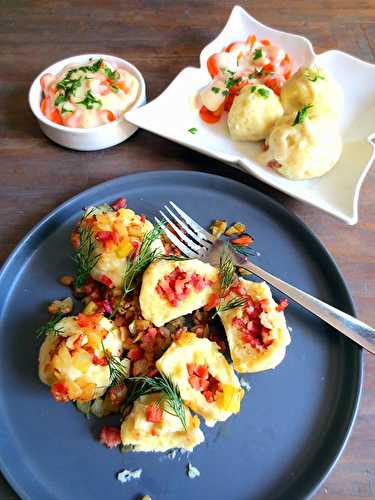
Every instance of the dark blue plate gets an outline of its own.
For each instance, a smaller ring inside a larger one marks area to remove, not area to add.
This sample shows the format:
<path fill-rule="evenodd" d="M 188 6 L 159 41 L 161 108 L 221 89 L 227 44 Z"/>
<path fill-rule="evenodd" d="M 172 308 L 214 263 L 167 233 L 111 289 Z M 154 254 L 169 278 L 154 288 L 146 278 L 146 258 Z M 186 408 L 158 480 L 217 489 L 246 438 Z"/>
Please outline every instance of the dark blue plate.
<path fill-rule="evenodd" d="M 37 357 L 40 343 L 32 332 L 47 319 L 46 305 L 51 299 L 64 297 L 68 290 L 57 283 L 57 276 L 73 272 L 70 258 L 69 234 L 83 206 L 103 203 L 125 195 L 131 208 L 152 218 L 166 201 L 175 200 L 205 227 L 216 217 L 244 222 L 255 239 L 257 249 L 261 254 L 255 262 L 272 273 L 348 313 L 354 313 L 350 295 L 334 262 L 323 246 L 301 221 L 264 195 L 229 179 L 201 173 L 167 171 L 127 176 L 101 184 L 71 199 L 52 212 L 25 237 L 5 264 L 0 275 L 0 466 L 7 479 L 23 499 L 43 500 L 56 499 L 134 499 L 141 494 L 150 494 L 153 500 L 187 500 L 203 498 L 207 500 L 292 499 L 305 497 L 315 490 L 336 462 L 347 440 L 357 411 L 362 381 L 362 352 L 356 345 L 295 304 L 287 309 L 288 324 L 292 329 L 292 340 L 283 363 L 274 370 L 246 377 L 253 389 L 245 395 L 240 414 L 211 429 L 204 427 L 206 441 L 188 458 L 201 472 L 200 477 L 192 480 L 186 476 L 186 455 L 172 460 L 161 454 L 125 454 L 104 448 L 96 439 L 101 423 L 92 417 L 89 421 L 69 404 L 58 404 L 53 401 L 46 386 L 39 382 L 37 374 Z M 123 485 L 114 478 L 122 468 L 134 469 L 143 468 L 142 478 Z"/>

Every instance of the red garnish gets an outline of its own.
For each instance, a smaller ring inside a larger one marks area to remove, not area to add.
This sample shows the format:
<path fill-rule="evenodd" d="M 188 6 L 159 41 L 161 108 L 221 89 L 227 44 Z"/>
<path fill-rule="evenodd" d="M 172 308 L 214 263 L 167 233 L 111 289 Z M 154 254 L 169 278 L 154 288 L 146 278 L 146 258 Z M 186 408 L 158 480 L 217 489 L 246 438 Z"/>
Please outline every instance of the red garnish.
<path fill-rule="evenodd" d="M 178 303 L 186 298 L 192 290 L 199 292 L 208 286 L 212 285 L 212 281 L 203 276 L 196 273 L 189 274 L 178 266 L 173 271 L 158 282 L 156 289 L 159 295 L 170 303 L 175 308 L 178 304 Z"/>
<path fill-rule="evenodd" d="M 255 303 L 249 296 L 246 305 L 243 309 L 242 317 L 234 317 L 231 323 L 238 328 L 242 334 L 242 341 L 247 344 L 249 344 L 254 348 L 259 347 L 266 348 L 274 341 L 267 338 L 270 330 L 262 325 L 260 319 L 260 315 L 263 311 L 265 307 L 269 305 L 269 300 L 265 299 Z"/>
<path fill-rule="evenodd" d="M 127 202 L 125 198 L 121 197 L 111 204 L 111 207 L 116 211 L 120 209 L 121 208 L 125 208 L 127 204 Z"/>
<path fill-rule="evenodd" d="M 253 243 L 254 240 L 253 239 L 250 235 L 246 235 L 246 234 L 234 239 L 230 240 L 230 243 L 235 244 L 233 245 L 247 246 Z"/>
<path fill-rule="evenodd" d="M 120 428 L 112 426 L 104 426 L 101 430 L 99 439 L 100 443 L 101 443 L 109 448 L 113 448 L 121 444 L 121 435 Z"/>
<path fill-rule="evenodd" d="M 110 388 L 108 392 L 109 397 L 110 401 L 114 403 L 115 404 L 121 404 L 125 399 L 127 391 L 127 387 L 123 384 L 119 384 L 119 385 Z"/>
<path fill-rule="evenodd" d="M 77 321 L 78 326 L 82 328 L 95 328 L 99 320 L 102 316 L 102 314 L 100 313 L 96 313 L 91 315 L 87 315 L 83 313 L 79 313 L 76 321 Z"/>
<path fill-rule="evenodd" d="M 275 160 L 272 160 L 268 162 L 267 165 L 269 168 L 276 169 L 281 168 L 282 166 L 279 162 Z"/>
<path fill-rule="evenodd" d="M 208 302 L 204 308 L 205 311 L 208 311 L 214 308 L 218 305 L 219 299 L 220 298 L 218 293 L 217 292 L 213 292 L 210 296 Z"/>
<path fill-rule="evenodd" d="M 110 231 L 98 231 L 95 236 L 95 239 L 99 241 L 106 241 L 112 238 L 112 232 Z"/>
<path fill-rule="evenodd" d="M 131 360 L 136 361 L 142 359 L 144 352 L 142 348 L 138 347 L 132 349 L 130 349 L 127 355 L 127 357 Z"/>
<path fill-rule="evenodd" d="M 146 419 L 148 422 L 157 423 L 161 423 L 162 421 L 163 411 L 160 407 L 156 402 L 152 402 L 147 406 L 146 413 Z"/>
<path fill-rule="evenodd" d="M 224 105 L 215 111 L 211 111 L 209 110 L 204 106 L 202 106 L 199 112 L 200 117 L 204 122 L 213 124 L 219 121 L 221 117 L 222 113 L 224 109 Z"/>
<path fill-rule="evenodd" d="M 99 276 L 98 280 L 106 286 L 111 287 L 113 286 L 113 283 L 111 279 L 107 276 L 103 274 Z"/>
<path fill-rule="evenodd" d="M 144 214 L 141 214 L 140 216 L 140 220 L 143 224 L 146 220 L 146 218 Z"/>
<path fill-rule="evenodd" d="M 276 307 L 276 310 L 280 312 L 284 310 L 288 307 L 288 301 L 285 297 L 284 299 L 282 299 Z"/>
<path fill-rule="evenodd" d="M 219 381 L 209 373 L 208 365 L 196 365 L 193 363 L 189 363 L 186 365 L 189 376 L 188 380 L 191 386 L 196 390 L 202 393 L 208 402 L 212 402 L 215 400 L 215 396 L 216 392 L 222 392 L 221 385 Z"/>
<path fill-rule="evenodd" d="M 218 58 L 218 54 L 213 54 L 208 58 L 207 63 L 207 68 L 212 78 L 214 78 L 219 72 Z"/>
<path fill-rule="evenodd" d="M 63 382 L 58 382 L 51 385 L 51 393 L 54 399 L 59 402 L 65 402 L 69 400 L 69 396 L 68 395 L 69 389 L 67 384 Z"/>

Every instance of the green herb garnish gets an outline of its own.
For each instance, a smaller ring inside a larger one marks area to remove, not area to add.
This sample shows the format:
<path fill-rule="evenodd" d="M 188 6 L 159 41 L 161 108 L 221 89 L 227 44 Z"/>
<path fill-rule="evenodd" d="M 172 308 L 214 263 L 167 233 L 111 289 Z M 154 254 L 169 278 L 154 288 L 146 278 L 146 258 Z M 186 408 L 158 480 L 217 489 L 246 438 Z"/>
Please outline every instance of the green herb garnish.
<path fill-rule="evenodd" d="M 225 96 L 227 96 L 231 93 L 227 90 L 223 90 L 225 91 L 222 91 L 222 94 Z"/>
<path fill-rule="evenodd" d="M 254 51 L 253 60 L 255 60 L 259 59 L 263 57 L 263 53 L 262 49 L 259 48 Z"/>
<path fill-rule="evenodd" d="M 229 89 L 236 85 L 240 82 L 241 82 L 242 78 L 241 77 L 235 78 L 233 78 L 232 76 L 228 78 L 225 83 L 226 84 L 226 88 Z"/>
<path fill-rule="evenodd" d="M 70 96 L 74 96 L 76 91 L 82 84 L 81 77 L 74 79 L 71 78 L 73 74 L 78 70 L 73 69 L 68 71 L 65 77 L 56 84 L 56 88 L 60 91 L 59 95 L 55 98 L 55 106 L 57 100 L 59 104 L 66 101 Z"/>
<path fill-rule="evenodd" d="M 125 380 L 128 389 L 124 405 L 125 408 L 134 402 L 135 400 L 144 395 L 159 392 L 161 393 L 161 397 L 158 403 L 163 402 L 163 411 L 179 418 L 185 430 L 187 430 L 187 428 L 185 408 L 178 386 L 174 384 L 170 378 L 162 374 L 153 378 L 149 377 L 131 377 Z"/>
<path fill-rule="evenodd" d="M 189 132 L 194 135 L 198 130 L 197 128 L 193 127 L 189 129 L 188 128 L 188 132 Z"/>
<path fill-rule="evenodd" d="M 56 98 L 54 102 L 55 107 L 56 106 L 59 106 L 59 104 L 63 103 L 67 100 L 66 99 L 65 95 L 61 94 L 59 94 Z"/>
<path fill-rule="evenodd" d="M 94 105 L 97 104 L 99 108 L 102 106 L 102 101 L 95 98 L 96 97 L 92 94 L 91 90 L 88 90 L 85 97 L 82 101 L 78 101 L 77 104 L 83 104 L 88 110 L 93 109 Z"/>
<path fill-rule="evenodd" d="M 77 69 L 79 70 L 86 73 L 87 72 L 93 72 L 93 73 L 97 72 L 100 68 L 104 59 L 100 58 L 94 63 L 90 66 L 82 66 Z M 76 71 L 75 69 L 74 71 Z"/>
<path fill-rule="evenodd" d="M 38 328 L 35 333 L 37 337 L 48 334 L 58 335 L 62 333 L 64 331 L 61 327 L 57 328 L 56 327 L 56 326 L 65 315 L 61 312 L 58 312 L 49 319 L 51 320 L 48 321 L 43 325 Z"/>
<path fill-rule="evenodd" d="M 216 94 L 218 94 L 220 92 L 220 88 L 216 87 L 212 87 L 211 90 L 213 92 Z"/>
<path fill-rule="evenodd" d="M 96 246 L 95 237 L 92 229 L 85 224 L 85 220 L 92 215 L 92 211 L 91 211 L 83 217 L 78 227 L 78 231 L 80 242 L 79 247 L 73 257 L 73 261 L 77 264 L 77 268 L 75 283 L 79 289 L 83 284 L 97 263 L 101 255 L 96 253 Z"/>
<path fill-rule="evenodd" d="M 125 380 L 128 376 L 128 371 L 126 366 L 122 364 L 120 358 L 114 356 L 109 352 L 105 348 L 102 341 L 102 349 L 104 354 L 107 361 L 110 372 L 110 376 L 109 387 L 113 387 L 121 385 Z"/>
<path fill-rule="evenodd" d="M 308 112 L 313 106 L 313 104 L 308 104 L 300 109 L 297 113 L 294 121 L 292 125 L 295 126 L 295 125 L 303 123 L 304 121 L 308 116 Z"/>
<path fill-rule="evenodd" d="M 119 80 L 120 78 L 120 74 L 117 70 L 113 70 L 113 72 L 109 67 L 105 66 L 104 69 L 104 71 L 106 75 L 110 80 L 115 81 Z"/>
<path fill-rule="evenodd" d="M 255 92 L 262 97 L 266 99 L 270 96 L 270 92 L 269 90 L 262 87 L 259 87 L 255 85 L 251 87 L 251 93 L 255 93 Z"/>
<path fill-rule="evenodd" d="M 112 90 L 114 93 L 118 93 L 119 92 L 119 88 L 114 85 L 111 85 Z"/>

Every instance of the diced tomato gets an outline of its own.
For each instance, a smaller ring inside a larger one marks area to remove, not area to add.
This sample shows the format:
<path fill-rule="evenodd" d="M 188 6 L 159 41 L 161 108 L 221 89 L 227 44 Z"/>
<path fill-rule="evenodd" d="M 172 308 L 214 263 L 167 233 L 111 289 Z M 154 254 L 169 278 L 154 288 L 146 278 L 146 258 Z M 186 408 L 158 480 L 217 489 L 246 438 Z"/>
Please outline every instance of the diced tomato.
<path fill-rule="evenodd" d="M 112 111 L 108 110 L 101 110 L 106 113 L 107 120 L 110 122 L 115 121 L 116 119 L 116 117 Z"/>
<path fill-rule="evenodd" d="M 275 72 L 275 66 L 271 63 L 268 64 L 264 66 L 263 67 L 262 71 L 268 72 L 271 73 Z"/>
<path fill-rule="evenodd" d="M 127 202 L 125 198 L 123 196 L 112 203 L 111 206 L 115 211 L 119 210 L 121 208 L 125 208 L 127 204 Z"/>
<path fill-rule="evenodd" d="M 103 274 L 99 276 L 98 280 L 106 286 L 111 287 L 113 286 L 113 283 L 111 279 L 107 276 Z"/>
<path fill-rule="evenodd" d="M 163 412 L 162 408 L 156 403 L 158 402 L 152 402 L 147 406 L 146 413 L 146 419 L 148 422 L 157 423 L 157 424 L 162 422 Z"/>
<path fill-rule="evenodd" d="M 44 98 L 41 103 L 40 108 L 42 113 L 45 115 L 47 114 L 48 102 L 47 98 Z"/>
<path fill-rule="evenodd" d="M 219 301 L 219 295 L 217 292 L 213 292 L 210 296 L 208 302 L 204 308 L 205 311 L 208 311 L 216 307 Z"/>
<path fill-rule="evenodd" d="M 260 41 L 263 45 L 267 46 L 271 44 L 269 40 L 268 39 L 264 39 Z"/>
<path fill-rule="evenodd" d="M 209 123 L 215 123 L 219 121 L 221 117 L 221 113 L 219 113 L 216 111 L 214 112 L 209 110 L 204 106 L 202 106 L 199 112 L 200 117 L 204 122 Z"/>
<path fill-rule="evenodd" d="M 108 447 L 109 448 L 113 448 L 121 444 L 121 435 L 120 428 L 112 426 L 103 426 L 100 433 L 99 439 L 100 443 Z"/>
<path fill-rule="evenodd" d="M 144 353 L 143 349 L 139 347 L 135 347 L 137 348 L 130 349 L 127 355 L 127 357 L 131 360 L 135 361 L 139 360 L 143 357 Z"/>
<path fill-rule="evenodd" d="M 250 245 L 254 241 L 252 237 L 249 235 L 243 235 L 239 237 L 231 240 L 230 241 L 232 244 L 242 246 L 246 246 Z"/>
<path fill-rule="evenodd" d="M 50 116 L 50 118 L 54 123 L 62 125 L 63 123 L 61 115 L 58 109 L 56 107 L 52 112 Z"/>
<path fill-rule="evenodd" d="M 141 222 L 144 223 L 145 223 L 146 219 L 145 215 L 143 214 L 141 214 L 140 217 Z"/>
<path fill-rule="evenodd" d="M 62 382 L 58 382 L 51 385 L 51 393 L 54 399 L 59 402 L 65 402 L 69 400 L 69 395 L 68 397 L 69 390 L 68 386 L 66 383 Z"/>
<path fill-rule="evenodd" d="M 208 390 L 205 390 L 203 393 L 204 396 L 207 401 L 208 402 L 210 403 L 214 402 L 214 397 L 212 392 Z"/>
<path fill-rule="evenodd" d="M 207 379 L 209 374 L 208 367 L 207 365 L 198 365 L 195 370 L 196 373 L 198 377 L 205 379 Z"/>
<path fill-rule="evenodd" d="M 220 69 L 218 63 L 218 54 L 215 53 L 210 56 L 207 61 L 207 68 L 212 78 L 213 78 L 219 73 Z"/>
<path fill-rule="evenodd" d="M 280 312 L 284 310 L 288 307 L 288 301 L 285 297 L 284 299 L 282 299 L 276 307 L 276 310 Z"/>
<path fill-rule="evenodd" d="M 110 231 L 98 231 L 95 236 L 95 239 L 99 241 L 106 241 L 112 238 L 112 232 Z"/>

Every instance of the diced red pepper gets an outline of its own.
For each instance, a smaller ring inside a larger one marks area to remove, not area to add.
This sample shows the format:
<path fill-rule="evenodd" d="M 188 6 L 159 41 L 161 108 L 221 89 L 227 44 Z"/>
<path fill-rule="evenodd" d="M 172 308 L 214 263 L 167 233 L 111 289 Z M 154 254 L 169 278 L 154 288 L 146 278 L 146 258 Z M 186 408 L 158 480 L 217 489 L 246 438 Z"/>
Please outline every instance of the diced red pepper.
<path fill-rule="evenodd" d="M 83 313 L 79 313 L 79 314 L 76 321 L 77 321 L 78 326 L 82 328 L 88 327 L 89 328 L 94 328 L 99 320 L 102 316 L 102 314 L 100 313 L 96 313 L 91 315 L 87 315 Z"/>
<path fill-rule="evenodd" d="M 235 245 L 246 246 L 250 245 L 254 241 L 252 237 L 249 235 L 241 235 L 240 237 L 230 240 L 231 243 Z"/>
<path fill-rule="evenodd" d="M 125 208 L 127 204 L 127 202 L 125 198 L 121 197 L 111 204 L 111 207 L 116 211 L 120 209 L 121 208 Z"/>
<path fill-rule="evenodd" d="M 103 274 L 101 276 L 100 274 L 98 281 L 99 281 L 106 286 L 111 287 L 113 286 L 113 283 L 111 279 L 107 276 Z"/>
<path fill-rule="evenodd" d="M 99 440 L 101 443 L 109 448 L 113 448 L 121 444 L 121 435 L 120 428 L 112 426 L 104 426 L 101 430 Z"/>
<path fill-rule="evenodd" d="M 68 386 L 66 383 L 62 382 L 58 382 L 51 385 L 51 393 L 54 399 L 59 402 L 65 402 L 69 400 L 69 395 L 68 397 L 69 390 Z"/>
<path fill-rule="evenodd" d="M 142 348 L 138 347 L 130 349 L 127 355 L 127 356 L 130 360 L 135 361 L 142 359 L 144 352 Z"/>
<path fill-rule="evenodd" d="M 162 408 L 155 402 L 151 402 L 147 407 L 146 412 L 146 419 L 148 422 L 157 423 L 157 424 L 162 422 L 163 412 Z"/>

